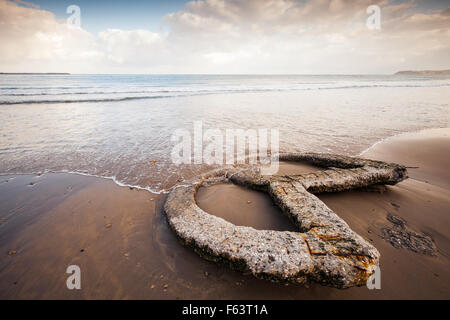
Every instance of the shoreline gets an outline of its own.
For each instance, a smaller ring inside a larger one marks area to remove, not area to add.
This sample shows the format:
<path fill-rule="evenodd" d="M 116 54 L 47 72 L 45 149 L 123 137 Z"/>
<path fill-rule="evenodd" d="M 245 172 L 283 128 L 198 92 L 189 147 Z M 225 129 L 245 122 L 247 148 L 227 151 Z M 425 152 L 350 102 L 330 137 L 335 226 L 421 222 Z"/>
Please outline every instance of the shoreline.
<path fill-rule="evenodd" d="M 116 184 L 112 178 L 96 177 L 75 173 L 46 173 L 39 176 L 31 174 L 1 174 L 0 245 L 0 298 L 9 299 L 259 299 L 450 299 L 449 272 L 450 258 L 449 227 L 450 189 L 444 182 L 449 180 L 447 166 L 449 160 L 450 129 L 432 129 L 435 134 L 430 136 L 430 129 L 392 137 L 371 147 L 364 156 L 386 161 L 399 159 L 400 164 L 411 165 L 404 160 L 406 151 L 408 158 L 420 163 L 418 167 L 409 169 L 411 178 L 381 192 L 355 191 L 320 195 L 319 198 L 348 223 L 353 230 L 370 241 L 381 252 L 382 290 L 370 290 L 364 287 L 341 290 L 313 284 L 309 286 L 294 285 L 284 286 L 253 278 L 203 260 L 190 250 L 182 246 L 168 226 L 162 208 L 167 194 L 156 194 L 130 186 L 123 188 Z M 272 217 L 275 210 L 263 195 L 253 192 L 243 192 L 233 189 L 223 193 L 216 189 L 203 192 L 202 206 L 211 208 L 209 212 L 219 215 L 227 214 L 229 219 L 242 217 L 243 208 L 248 215 L 241 223 L 259 222 L 261 229 L 278 223 L 282 229 L 290 227 L 283 220 Z M 416 253 L 405 247 L 396 248 L 383 237 L 382 230 L 393 230 L 395 226 L 388 218 L 388 214 L 405 219 L 408 232 L 431 236 L 438 247 L 437 256 Z M 82 271 L 82 290 L 68 290 L 65 286 L 67 275 L 64 270 L 71 264 L 79 264 Z M 438 162 L 433 164 L 433 155 L 439 155 Z M 433 170 L 438 164 L 445 172 Z M 417 146 L 430 145 L 431 151 Z M 448 157 L 442 158 L 443 151 Z"/>
<path fill-rule="evenodd" d="M 127 187 L 135 189 L 144 190 L 156 195 L 161 194 L 168 194 L 175 185 L 168 188 L 164 188 L 160 190 L 155 190 L 150 187 L 144 187 L 144 186 L 128 184 L 119 180 L 114 176 L 105 176 L 99 175 L 76 171 L 66 170 L 57 171 L 46 169 L 42 171 L 30 172 L 16 172 L 12 173 L 4 172 L 0 172 L 0 177 L 4 176 L 17 175 L 33 175 L 56 174 L 65 173 L 84 176 L 97 178 L 101 179 L 110 180 L 120 187 Z M 441 130 L 450 129 L 450 128 L 446 127 L 435 127 L 431 128 L 420 129 L 413 131 L 402 132 L 379 140 L 374 143 L 359 153 L 358 154 L 350 155 L 352 157 L 364 157 L 364 155 L 379 144 L 391 141 L 393 139 L 400 138 L 404 136 L 407 138 L 414 135 Z M 207 171 L 202 174 L 209 172 Z"/>
<path fill-rule="evenodd" d="M 379 144 L 391 141 L 393 139 L 400 138 L 404 136 L 406 138 L 414 136 L 414 135 L 427 134 L 427 132 L 439 131 L 440 130 L 450 129 L 449 127 L 434 127 L 432 128 L 428 128 L 411 131 L 402 132 L 379 140 L 374 143 L 370 146 L 362 151 L 358 154 L 353 156 L 358 157 L 364 157 L 364 155 Z"/>

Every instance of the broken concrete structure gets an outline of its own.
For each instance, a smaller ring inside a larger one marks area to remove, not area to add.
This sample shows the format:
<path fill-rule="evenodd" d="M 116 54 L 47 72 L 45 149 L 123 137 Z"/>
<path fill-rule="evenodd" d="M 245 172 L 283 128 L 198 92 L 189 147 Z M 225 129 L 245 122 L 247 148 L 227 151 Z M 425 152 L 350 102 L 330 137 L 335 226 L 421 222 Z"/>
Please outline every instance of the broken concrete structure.
<path fill-rule="evenodd" d="M 168 223 L 185 245 L 191 247 L 204 258 L 229 265 L 231 268 L 251 273 L 256 277 L 279 282 L 299 283 L 314 282 L 339 288 L 364 285 L 379 263 L 379 251 L 351 229 L 346 222 L 324 204 L 314 193 L 333 192 L 365 187 L 376 184 L 395 184 L 408 177 L 406 168 L 396 164 L 337 155 L 308 153 L 309 154 L 286 154 L 279 156 L 282 161 L 302 161 L 324 168 L 324 170 L 305 174 L 282 176 L 264 176 L 260 174 L 260 169 L 255 167 L 243 169 L 224 169 L 203 177 L 200 182 L 176 186 L 171 191 L 164 206 Z M 298 228 L 298 232 L 266 230 L 257 230 L 251 227 L 237 226 L 223 219 L 208 213 L 199 208 L 194 197 L 199 187 L 218 183 L 233 183 L 257 190 L 267 192 L 273 200 Z"/>

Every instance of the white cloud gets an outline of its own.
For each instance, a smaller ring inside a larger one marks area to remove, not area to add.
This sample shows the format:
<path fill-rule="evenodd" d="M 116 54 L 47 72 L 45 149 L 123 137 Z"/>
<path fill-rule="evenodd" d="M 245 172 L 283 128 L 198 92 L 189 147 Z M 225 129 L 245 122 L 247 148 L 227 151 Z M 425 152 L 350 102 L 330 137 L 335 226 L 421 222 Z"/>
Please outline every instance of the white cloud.
<path fill-rule="evenodd" d="M 64 22 L 57 21 L 52 13 L 37 8 L 20 6 L 10 1 L 0 0 L 0 71 L 43 71 L 147 73 L 389 73 L 400 69 L 449 68 L 450 54 L 450 18 L 449 9 L 438 12 L 418 12 L 412 0 L 399 4 L 392 4 L 386 0 L 379 1 L 367 0 L 360 1 L 328 0 L 303 1 L 291 0 L 201 0 L 188 3 L 185 8 L 163 17 L 169 31 L 165 33 L 154 33 L 147 30 L 128 30 L 108 29 L 95 36 L 82 29 L 68 28 Z M 366 26 L 366 7 L 377 2 L 381 7 L 381 31 L 369 31 Z"/>
<path fill-rule="evenodd" d="M 130 63 L 135 64 L 147 63 L 150 58 L 155 56 L 155 53 L 161 53 L 164 49 L 164 38 L 159 34 L 144 30 L 125 31 L 116 29 L 110 29 L 99 33 L 99 44 L 106 54 L 108 59 L 110 59 L 113 63 L 124 64 Z"/>
<path fill-rule="evenodd" d="M 11 2 L 1 0 L 0 5 L 0 67 L 2 71 L 21 72 L 34 71 L 45 72 L 65 70 L 65 65 L 72 65 L 73 68 L 83 66 L 88 70 L 94 61 L 102 58 L 102 52 L 98 47 L 95 37 L 88 32 L 81 29 L 71 28 L 64 24 L 58 23 L 52 13 L 31 7 L 23 7 Z"/>

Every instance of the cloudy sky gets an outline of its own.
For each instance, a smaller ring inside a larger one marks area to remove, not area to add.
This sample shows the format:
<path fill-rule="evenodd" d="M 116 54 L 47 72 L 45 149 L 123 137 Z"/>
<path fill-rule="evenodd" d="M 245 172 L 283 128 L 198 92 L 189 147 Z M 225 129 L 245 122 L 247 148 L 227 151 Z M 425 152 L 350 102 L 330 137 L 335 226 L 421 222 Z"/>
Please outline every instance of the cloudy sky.
<path fill-rule="evenodd" d="M 52 0 L 44 1 L 0 0 L 0 72 L 60 72 L 83 73 L 199 73 L 270 74 L 384 74 L 409 69 L 450 69 L 450 1 L 383 0 L 201 0 L 188 2 L 179 0 L 152 1 L 122 1 Z M 366 11 L 370 5 L 379 5 L 381 14 L 380 29 L 370 30 L 365 23 L 371 14 Z M 67 7 L 74 4 L 80 8 L 81 26 L 77 28 L 67 24 Z"/>

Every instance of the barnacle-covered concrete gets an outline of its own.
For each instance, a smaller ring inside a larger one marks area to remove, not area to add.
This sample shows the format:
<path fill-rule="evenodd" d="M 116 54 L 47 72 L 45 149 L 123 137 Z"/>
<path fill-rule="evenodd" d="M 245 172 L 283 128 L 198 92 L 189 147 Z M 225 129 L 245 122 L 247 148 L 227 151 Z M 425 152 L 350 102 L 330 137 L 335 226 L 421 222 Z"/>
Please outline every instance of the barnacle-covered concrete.
<path fill-rule="evenodd" d="M 302 161 L 324 168 L 324 170 L 306 174 L 283 176 L 276 175 L 262 176 L 259 168 L 235 169 L 220 170 L 211 175 L 205 177 L 199 182 L 175 187 L 170 193 L 164 206 L 169 224 L 184 244 L 192 248 L 206 259 L 227 264 L 234 269 L 252 273 L 256 277 L 280 282 L 303 283 L 311 281 L 340 288 L 364 285 L 378 264 L 380 255 L 377 249 L 357 234 L 339 217 L 312 193 L 333 192 L 369 186 L 375 184 L 395 184 L 408 177 L 406 168 L 396 164 L 337 155 L 308 153 L 309 154 L 280 154 L 280 161 Z M 223 219 L 207 213 L 198 207 L 195 198 L 196 192 L 200 186 L 215 184 L 216 183 L 232 183 L 267 192 L 284 213 L 288 215 L 298 228 L 298 232 L 266 230 L 257 230 L 251 227 L 237 226 Z"/>

